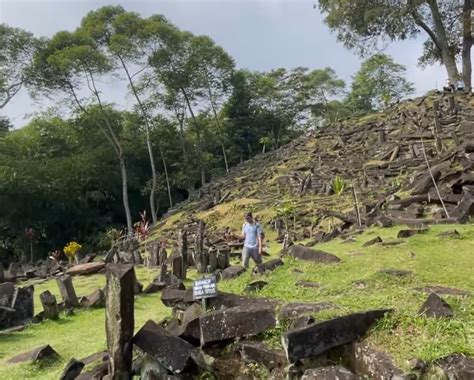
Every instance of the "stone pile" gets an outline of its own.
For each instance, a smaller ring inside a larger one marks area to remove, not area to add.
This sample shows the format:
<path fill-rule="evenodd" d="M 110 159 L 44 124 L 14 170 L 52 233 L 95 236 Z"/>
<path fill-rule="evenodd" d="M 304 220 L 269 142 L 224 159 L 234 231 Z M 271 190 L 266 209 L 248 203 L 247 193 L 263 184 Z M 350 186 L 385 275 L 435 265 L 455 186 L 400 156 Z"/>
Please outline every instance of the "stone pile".
<path fill-rule="evenodd" d="M 8 282 L 6 283 L 0 284 L 0 330 L 23 325 L 30 321 L 33 317 L 34 313 L 34 286 L 22 287 L 18 287 Z"/>

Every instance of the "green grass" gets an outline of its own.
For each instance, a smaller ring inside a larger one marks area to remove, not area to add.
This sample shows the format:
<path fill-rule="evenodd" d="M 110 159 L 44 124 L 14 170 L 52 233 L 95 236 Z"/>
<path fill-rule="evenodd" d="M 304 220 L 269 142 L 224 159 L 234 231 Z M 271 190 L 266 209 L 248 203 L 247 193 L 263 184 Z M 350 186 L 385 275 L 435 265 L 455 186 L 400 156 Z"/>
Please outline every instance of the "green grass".
<path fill-rule="evenodd" d="M 75 310 L 76 315 L 68 317 L 61 314 L 59 321 L 47 321 L 37 325 L 32 325 L 20 332 L 5 334 L 0 334 L 0 379 L 58 379 L 69 359 L 73 357 L 79 359 L 99 351 L 106 349 L 105 325 L 105 312 L 103 308 L 91 310 Z M 170 310 L 161 303 L 159 294 L 137 296 L 135 303 L 135 329 L 139 329 L 148 319 L 159 320 L 170 314 Z M 24 364 L 14 365 L 6 364 L 6 360 L 18 354 L 44 344 L 49 344 L 61 355 L 60 359 L 47 362 L 43 365 L 31 364 Z M 105 285 L 105 276 L 101 274 L 82 277 L 74 277 L 73 280 L 78 296 L 87 295 L 96 289 Z M 35 286 L 35 312 L 41 311 L 41 304 L 39 300 L 39 294 L 46 289 L 50 290 L 60 301 L 59 291 L 55 281 L 51 280 Z M 139 280 L 146 286 L 156 274 L 155 271 L 144 268 L 136 268 L 136 273 Z"/>
<path fill-rule="evenodd" d="M 266 276 L 269 283 L 258 295 L 286 301 L 316 302 L 329 301 L 337 305 L 338 309 L 324 311 L 315 316 L 318 321 L 337 315 L 377 308 L 392 308 L 394 312 L 378 324 L 369 337 L 369 341 L 390 353 L 401 367 L 406 366 L 406 360 L 415 357 L 429 361 L 454 352 L 474 355 L 474 304 L 471 297 L 442 296 L 454 308 L 455 318 L 448 320 L 436 320 L 417 316 L 417 312 L 427 296 L 412 289 L 426 285 L 441 285 L 468 290 L 474 293 L 474 225 L 455 226 L 462 236 L 461 240 L 437 237 L 438 232 L 453 228 L 453 226 L 435 226 L 427 233 L 414 236 L 401 245 L 388 247 L 376 246 L 362 248 L 363 243 L 378 235 L 385 240 L 395 239 L 400 227 L 386 229 L 376 228 L 356 237 L 357 242 L 345 244 L 339 239 L 314 247 L 337 255 L 342 259 L 341 263 L 330 265 L 318 265 L 285 258 L 285 265 Z M 241 293 L 251 278 L 250 273 L 246 273 L 237 280 L 220 283 L 221 290 Z M 389 268 L 410 270 L 414 274 L 405 278 L 396 278 L 378 273 L 379 270 Z M 320 288 L 302 288 L 295 285 L 297 280 L 315 281 L 321 284 Z M 364 281 L 365 288 L 355 286 L 355 281 Z M 299 274 L 292 271 L 297 268 L 305 273 Z M 278 249 L 274 247 L 270 250 L 274 253 Z"/>
<path fill-rule="evenodd" d="M 393 314 L 379 322 L 368 338 L 371 343 L 389 352 L 400 366 L 404 367 L 408 358 L 417 357 L 429 361 L 454 352 L 474 355 L 474 303 L 471 297 L 442 296 L 454 308 L 455 318 L 448 320 L 434 320 L 417 316 L 417 311 L 427 296 L 412 289 L 426 285 L 442 285 L 468 290 L 474 294 L 474 225 L 454 226 L 439 225 L 431 228 L 429 232 L 407 239 L 405 244 L 390 247 L 376 246 L 362 248 L 363 243 L 378 235 L 385 240 L 393 240 L 402 226 L 387 229 L 373 228 L 361 235 L 356 235 L 356 242 L 343 245 L 340 239 L 314 247 L 337 255 L 342 259 L 341 263 L 330 265 L 317 265 L 284 257 L 285 265 L 265 276 L 269 284 L 255 296 L 270 297 L 286 302 L 290 301 L 313 302 L 329 301 L 337 305 L 337 309 L 324 311 L 315 316 L 319 321 L 333 316 L 376 308 L 394 308 Z M 73 317 L 61 317 L 60 321 L 48 321 L 38 325 L 32 325 L 20 333 L 0 334 L 0 379 L 57 379 L 68 360 L 72 357 L 79 359 L 106 348 L 104 309 L 88 311 L 79 309 Z M 136 330 L 148 319 L 159 320 L 170 314 L 170 309 L 162 305 L 159 294 L 137 297 L 135 305 Z M 34 364 L 8 365 L 4 362 L 12 356 L 46 343 L 50 344 L 61 355 L 60 359 L 39 366 Z M 105 277 L 100 274 L 84 277 L 75 277 L 74 282 L 78 295 L 86 295 L 105 284 Z M 237 279 L 219 283 L 219 290 L 243 293 L 245 286 L 251 279 L 249 271 Z M 48 289 L 59 297 L 56 282 L 51 280 L 35 286 L 36 311 L 41 309 L 38 297 L 42 291 Z M 414 274 L 405 278 L 395 278 L 377 273 L 381 269 L 389 268 L 411 270 Z M 155 271 L 137 267 L 137 277 L 145 285 L 156 275 Z M 438 233 L 455 227 L 461 234 L 461 239 L 437 237 Z M 280 329 L 265 334 L 265 338 L 274 345 L 280 345 Z M 295 286 L 295 282 L 301 280 L 320 282 L 321 288 L 304 288 Z M 266 231 L 271 241 L 268 252 L 274 257 L 279 253 L 279 246 L 273 242 L 274 232 Z M 365 288 L 355 287 L 354 281 L 364 281 Z M 195 270 L 188 273 L 191 279 L 196 276 Z M 296 268 L 303 270 L 301 274 L 292 272 Z"/>

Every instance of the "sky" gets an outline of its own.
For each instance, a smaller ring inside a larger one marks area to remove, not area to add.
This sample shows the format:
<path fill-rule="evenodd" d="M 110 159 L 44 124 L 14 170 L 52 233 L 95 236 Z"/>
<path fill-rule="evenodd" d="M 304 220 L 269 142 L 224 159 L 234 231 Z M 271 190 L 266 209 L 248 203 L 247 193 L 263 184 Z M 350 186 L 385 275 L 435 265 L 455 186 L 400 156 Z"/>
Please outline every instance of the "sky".
<path fill-rule="evenodd" d="M 291 68 L 302 66 L 312 69 L 330 67 L 349 85 L 354 74 L 359 68 L 361 60 L 355 53 L 344 48 L 323 22 L 323 17 L 314 6 L 318 0 L 140 0 L 118 1 L 96 0 L 0 0 L 0 23 L 23 28 L 39 36 L 51 37 L 58 30 L 74 30 L 88 11 L 109 4 L 120 4 L 127 10 L 138 12 L 145 17 L 158 13 L 163 14 L 181 29 L 209 36 L 233 57 L 238 68 L 265 71 L 280 67 Z M 417 95 L 421 95 L 429 90 L 441 87 L 447 76 L 438 64 L 424 69 L 417 66 L 417 59 L 421 52 L 424 35 L 419 39 L 390 44 L 385 52 L 407 68 L 407 78 L 415 84 Z M 46 109 L 52 103 L 33 101 L 24 89 L 2 111 L 16 127 L 24 125 L 31 116 Z M 125 84 L 117 79 L 110 78 L 101 83 L 101 90 L 108 101 L 123 107 L 130 107 L 134 100 L 126 94 Z"/>

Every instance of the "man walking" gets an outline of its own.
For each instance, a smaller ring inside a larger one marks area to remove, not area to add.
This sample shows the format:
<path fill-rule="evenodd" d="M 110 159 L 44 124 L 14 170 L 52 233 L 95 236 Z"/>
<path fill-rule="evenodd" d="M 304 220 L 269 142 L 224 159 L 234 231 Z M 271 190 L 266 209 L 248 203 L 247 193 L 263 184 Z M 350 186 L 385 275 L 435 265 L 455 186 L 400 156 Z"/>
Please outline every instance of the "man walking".
<path fill-rule="evenodd" d="M 249 264 L 249 259 L 252 258 L 256 264 L 262 263 L 261 255 L 262 253 L 262 241 L 263 231 L 260 224 L 256 223 L 253 217 L 251 212 L 245 214 L 245 223 L 243 224 L 241 237 L 244 241 L 244 245 L 242 253 L 242 261 L 245 268 L 248 268 Z"/>

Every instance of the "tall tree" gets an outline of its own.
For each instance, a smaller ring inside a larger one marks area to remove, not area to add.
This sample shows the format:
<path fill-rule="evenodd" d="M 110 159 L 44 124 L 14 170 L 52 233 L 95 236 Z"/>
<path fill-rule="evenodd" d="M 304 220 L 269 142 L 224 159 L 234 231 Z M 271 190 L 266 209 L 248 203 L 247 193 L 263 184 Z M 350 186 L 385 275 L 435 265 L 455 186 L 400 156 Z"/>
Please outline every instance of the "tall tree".
<path fill-rule="evenodd" d="M 5 24 L 0 24 L 0 109 L 4 108 L 20 90 L 26 81 L 28 74 L 28 68 L 35 50 L 41 42 L 30 33 L 21 29 L 11 27 Z"/>
<path fill-rule="evenodd" d="M 140 82 L 140 75 L 145 74 L 148 68 L 149 45 L 145 27 L 145 23 L 137 13 L 127 12 L 120 6 L 106 6 L 91 12 L 81 21 L 81 30 L 94 39 L 103 52 L 109 56 L 111 61 L 121 68 L 129 86 L 131 92 L 134 97 L 145 126 L 146 142 L 152 174 L 152 184 L 150 190 L 150 207 L 153 223 L 157 223 L 156 191 L 158 184 L 158 179 L 150 135 L 151 127 L 151 117 L 140 94 L 140 89 L 136 82 Z M 172 208 L 172 201 L 169 182 L 168 185 L 169 201 Z M 167 22 L 155 16 L 154 21 L 160 23 Z M 163 160 L 164 156 L 160 153 Z"/>
<path fill-rule="evenodd" d="M 222 47 L 218 46 L 208 36 L 199 36 L 193 38 L 191 46 L 192 52 L 191 56 L 194 61 L 199 76 L 197 80 L 198 86 L 202 88 L 203 94 L 209 103 L 216 127 L 217 135 L 220 141 L 226 172 L 229 173 L 229 168 L 226 151 L 223 139 L 223 130 L 219 115 L 221 108 L 225 101 L 230 89 L 230 80 L 234 67 L 234 63 L 232 59 Z"/>
<path fill-rule="evenodd" d="M 407 81 L 405 77 L 406 67 L 394 62 L 390 56 L 383 54 L 376 54 L 363 62 L 360 69 L 354 76 L 350 93 L 347 100 L 349 107 L 356 112 L 369 112 L 386 107 L 391 103 L 399 101 L 414 92 L 413 84 Z"/>
<path fill-rule="evenodd" d="M 445 67 L 449 78 L 456 80 L 459 76 L 456 59 L 461 50 L 462 45 L 466 46 L 465 52 L 471 45 L 471 33 L 461 33 L 463 20 L 463 5 L 461 1 L 445 0 L 397 0 L 388 2 L 376 0 L 319 0 L 319 5 L 322 12 L 326 14 L 326 22 L 331 29 L 337 31 L 337 38 L 350 48 L 357 48 L 361 54 L 372 53 L 377 45 L 389 41 L 404 40 L 408 38 L 413 38 L 423 32 L 428 38 L 423 56 L 421 58 L 421 62 L 440 61 Z M 466 83 L 470 83 L 470 63 L 467 59 L 463 74 Z M 464 5 L 464 13 L 466 16 L 470 9 L 470 1 L 466 1 Z M 467 16 L 464 22 L 467 26 Z"/>
<path fill-rule="evenodd" d="M 117 129 L 110 117 L 110 107 L 103 101 L 100 90 L 97 85 L 97 79 L 104 75 L 110 74 L 113 68 L 105 55 L 100 52 L 93 40 L 79 30 L 75 32 L 59 32 L 47 43 L 45 47 L 37 52 L 34 57 L 32 73 L 33 73 L 32 82 L 36 88 L 44 92 L 50 90 L 60 91 L 68 95 L 67 100 L 78 110 L 85 114 L 91 114 L 86 99 L 82 99 L 80 95 L 82 91 L 89 89 L 89 95 L 97 105 L 101 119 L 94 118 L 95 124 L 114 150 L 119 163 L 122 180 L 122 196 L 128 231 L 132 232 L 133 228 L 128 196 L 128 180 L 125 153 L 117 133 Z"/>

